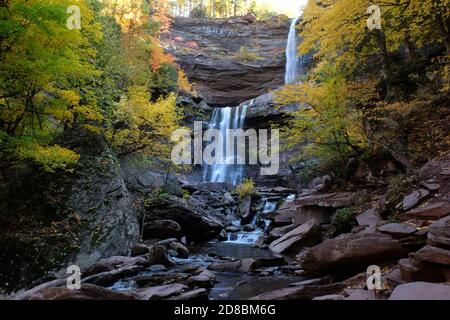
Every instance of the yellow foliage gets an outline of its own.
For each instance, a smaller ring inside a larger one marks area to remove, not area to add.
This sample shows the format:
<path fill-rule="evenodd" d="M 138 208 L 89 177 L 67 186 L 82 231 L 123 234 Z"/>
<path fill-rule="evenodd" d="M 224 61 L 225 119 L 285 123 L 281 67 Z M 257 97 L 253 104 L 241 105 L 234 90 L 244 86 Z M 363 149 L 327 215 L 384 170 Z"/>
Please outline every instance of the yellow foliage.
<path fill-rule="evenodd" d="M 80 156 L 73 151 L 62 147 L 58 145 L 48 146 L 43 146 L 38 144 L 32 143 L 23 143 L 18 147 L 17 154 L 23 159 L 30 159 L 42 166 L 45 171 L 49 172 L 53 172 L 58 169 L 70 171 L 72 167 L 78 163 Z"/>
<path fill-rule="evenodd" d="M 193 89 L 184 71 L 180 69 L 178 71 L 178 89 L 183 92 L 192 93 Z"/>
<path fill-rule="evenodd" d="M 256 191 L 254 183 L 252 179 L 250 177 L 249 179 L 245 179 L 240 185 L 238 185 L 235 191 L 239 196 L 240 199 L 243 199 L 249 196 L 255 195 Z"/>
<path fill-rule="evenodd" d="M 165 98 L 161 98 L 155 103 L 150 102 L 150 96 L 146 87 L 139 86 L 135 86 L 130 88 L 128 95 L 123 97 L 115 114 L 115 123 L 123 123 L 127 127 L 117 130 L 109 130 L 109 137 L 115 147 L 119 150 L 119 154 L 126 154 L 140 151 L 152 155 L 158 155 L 162 156 L 169 153 L 170 149 L 169 141 L 172 134 L 178 127 L 178 123 L 181 117 L 176 110 L 176 95 L 172 94 Z"/>

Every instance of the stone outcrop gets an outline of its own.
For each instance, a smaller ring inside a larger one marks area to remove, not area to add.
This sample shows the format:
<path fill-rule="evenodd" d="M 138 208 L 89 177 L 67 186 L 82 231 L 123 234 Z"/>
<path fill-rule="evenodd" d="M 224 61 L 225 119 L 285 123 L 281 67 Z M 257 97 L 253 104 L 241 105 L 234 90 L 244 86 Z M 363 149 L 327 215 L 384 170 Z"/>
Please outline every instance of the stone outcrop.
<path fill-rule="evenodd" d="M 350 272 L 363 269 L 370 265 L 390 259 L 400 258 L 405 256 L 407 252 L 400 244 L 399 242 L 386 235 L 376 233 L 372 234 L 349 234 L 333 239 L 328 239 L 316 246 L 298 255 L 297 258 L 301 267 L 305 270 L 321 272 Z"/>
<path fill-rule="evenodd" d="M 180 225 L 182 234 L 187 235 L 192 240 L 208 240 L 213 238 L 218 235 L 223 228 L 223 223 L 209 210 L 194 204 L 190 201 L 174 196 L 168 195 L 152 203 L 147 206 L 148 216 L 148 221 L 166 219 L 174 221 Z"/>
<path fill-rule="evenodd" d="M 208 104 L 217 105 L 237 105 L 242 102 L 266 93 L 271 90 L 281 86 L 284 82 L 285 60 L 285 51 L 290 23 L 286 16 L 267 22 L 252 22 L 241 18 L 209 20 L 202 20 L 191 18 L 175 18 L 172 24 L 171 32 L 164 40 L 166 51 L 172 54 L 186 73 L 190 81 L 196 84 L 198 92 L 205 98 Z"/>
<path fill-rule="evenodd" d="M 83 143 L 83 148 L 79 175 L 72 188 L 71 206 L 83 221 L 85 226 L 79 236 L 79 251 L 72 254 L 71 261 L 82 268 L 87 266 L 101 258 L 117 255 L 123 255 L 128 254 L 134 244 L 139 238 L 140 231 L 138 217 L 139 213 L 132 204 L 133 199 L 120 173 L 120 164 L 101 137 L 94 138 L 83 132 L 74 132 Z"/>
<path fill-rule="evenodd" d="M 317 244 L 320 239 L 320 232 L 318 223 L 313 219 L 299 226 L 293 230 L 287 233 L 280 238 L 274 241 L 270 244 L 269 248 L 273 253 L 278 254 L 283 254 L 296 253 L 300 251 L 300 249 Z"/>
<path fill-rule="evenodd" d="M 390 300 L 450 300 L 450 285 L 437 284 L 424 282 L 413 282 L 411 283 L 403 284 L 396 287 L 393 292 L 389 299 Z"/>

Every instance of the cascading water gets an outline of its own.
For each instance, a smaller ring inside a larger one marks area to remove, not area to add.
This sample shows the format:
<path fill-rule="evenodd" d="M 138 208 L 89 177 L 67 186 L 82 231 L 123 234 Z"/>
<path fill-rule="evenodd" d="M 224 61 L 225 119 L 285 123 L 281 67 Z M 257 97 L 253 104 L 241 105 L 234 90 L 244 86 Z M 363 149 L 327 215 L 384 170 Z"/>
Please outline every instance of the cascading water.
<path fill-rule="evenodd" d="M 298 80 L 299 74 L 299 60 L 297 48 L 297 32 L 296 27 L 299 17 L 292 20 L 288 37 L 286 52 L 286 60 L 285 83 L 290 84 L 294 83 Z"/>
<path fill-rule="evenodd" d="M 223 153 L 232 164 L 220 164 L 204 165 L 203 181 L 215 183 L 226 182 L 231 183 L 234 185 L 238 184 L 243 178 L 245 165 L 238 164 L 237 152 L 235 149 L 233 154 L 231 155 L 226 154 L 227 138 L 227 130 L 234 129 L 241 129 L 244 127 L 246 114 L 247 112 L 248 106 L 241 107 L 237 107 L 233 108 L 229 107 L 225 108 L 216 108 L 213 112 L 209 125 L 209 129 L 216 129 L 220 131 L 223 138 L 223 145 L 222 147 Z"/>

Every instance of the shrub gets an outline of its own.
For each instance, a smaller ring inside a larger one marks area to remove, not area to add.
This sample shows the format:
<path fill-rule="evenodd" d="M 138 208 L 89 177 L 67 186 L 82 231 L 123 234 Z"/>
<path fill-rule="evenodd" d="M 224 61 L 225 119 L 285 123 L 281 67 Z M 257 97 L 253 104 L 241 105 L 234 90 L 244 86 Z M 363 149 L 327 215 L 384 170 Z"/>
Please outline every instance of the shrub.
<path fill-rule="evenodd" d="M 246 47 L 240 47 L 240 49 L 237 55 L 237 59 L 240 61 L 256 61 L 264 59 L 260 57 L 254 52 L 250 52 L 250 50 Z"/>
<path fill-rule="evenodd" d="M 245 179 L 235 190 L 238 195 L 240 199 L 244 199 L 246 197 L 251 196 L 256 194 L 256 189 L 254 183 L 252 179 Z"/>
<path fill-rule="evenodd" d="M 355 216 L 356 211 L 355 208 L 344 208 L 336 211 L 332 218 L 331 224 L 327 234 L 328 237 L 335 237 L 341 234 L 350 232 L 357 222 Z"/>

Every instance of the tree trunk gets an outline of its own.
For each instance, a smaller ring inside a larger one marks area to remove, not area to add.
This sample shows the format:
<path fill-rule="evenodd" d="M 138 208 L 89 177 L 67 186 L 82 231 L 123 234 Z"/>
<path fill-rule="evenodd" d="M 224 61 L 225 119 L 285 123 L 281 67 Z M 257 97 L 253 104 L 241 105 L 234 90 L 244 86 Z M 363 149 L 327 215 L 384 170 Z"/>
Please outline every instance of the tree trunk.
<path fill-rule="evenodd" d="M 386 101 L 392 100 L 394 96 L 394 90 L 392 86 L 392 70 L 389 56 L 386 43 L 386 38 L 385 33 L 381 30 L 376 29 L 374 31 L 378 48 L 382 59 L 383 70 L 383 74 L 386 85 Z"/>

